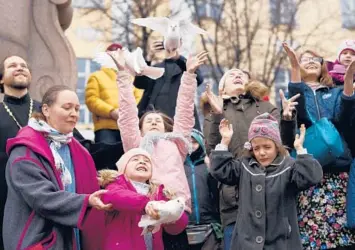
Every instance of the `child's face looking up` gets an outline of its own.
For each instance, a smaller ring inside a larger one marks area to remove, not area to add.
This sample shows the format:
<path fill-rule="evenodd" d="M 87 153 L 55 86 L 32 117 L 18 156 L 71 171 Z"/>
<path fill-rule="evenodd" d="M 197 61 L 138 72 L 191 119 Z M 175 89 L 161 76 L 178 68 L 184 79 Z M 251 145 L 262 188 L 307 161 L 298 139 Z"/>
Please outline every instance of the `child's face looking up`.
<path fill-rule="evenodd" d="M 349 66 L 351 62 L 355 60 L 355 51 L 348 49 L 344 50 L 340 55 L 340 63 L 345 66 Z"/>
<path fill-rule="evenodd" d="M 251 142 L 254 155 L 256 159 L 261 166 L 266 167 L 270 165 L 275 159 L 278 153 L 278 150 L 275 143 L 271 140 L 267 138 L 261 137 L 255 137 Z"/>
<path fill-rule="evenodd" d="M 133 181 L 145 183 L 146 182 L 151 178 L 152 174 L 152 166 L 150 160 L 146 156 L 142 155 L 136 155 L 131 158 L 128 163 L 125 170 L 125 174 L 127 178 Z"/>

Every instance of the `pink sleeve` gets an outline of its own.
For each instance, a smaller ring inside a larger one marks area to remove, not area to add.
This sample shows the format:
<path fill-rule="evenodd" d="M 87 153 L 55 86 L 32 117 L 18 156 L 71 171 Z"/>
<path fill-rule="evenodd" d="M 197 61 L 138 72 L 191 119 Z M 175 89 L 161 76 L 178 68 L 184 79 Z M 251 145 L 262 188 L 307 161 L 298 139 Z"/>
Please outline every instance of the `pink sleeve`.
<path fill-rule="evenodd" d="M 145 207 L 149 201 L 149 198 L 143 195 L 137 193 L 133 191 L 123 188 L 116 184 L 112 184 L 107 187 L 108 192 L 104 193 L 102 197 L 102 201 L 106 204 L 107 204 L 111 203 L 114 209 L 118 211 L 123 211 L 144 212 Z"/>
<path fill-rule="evenodd" d="M 183 134 L 186 138 L 190 138 L 191 132 L 194 126 L 195 121 L 194 114 L 194 102 L 195 94 L 197 86 L 196 74 L 191 74 L 185 71 L 181 79 L 181 85 L 180 85 L 177 99 L 176 110 L 174 118 L 174 123 L 173 132 L 178 132 Z"/>
<path fill-rule="evenodd" d="M 186 212 L 184 212 L 180 218 L 179 220 L 178 220 L 174 223 L 164 225 L 164 228 L 167 233 L 172 235 L 176 235 L 180 233 L 185 229 L 188 224 L 188 217 Z"/>
<path fill-rule="evenodd" d="M 119 129 L 120 129 L 123 146 L 125 152 L 133 148 L 139 147 L 140 142 L 141 138 L 141 134 L 139 129 L 139 125 L 138 110 L 137 108 L 133 90 L 133 85 L 131 81 L 128 82 L 123 79 L 128 79 L 124 76 L 125 72 L 117 75 L 117 81 L 119 92 L 119 106 L 118 113 L 119 117 L 117 121 Z"/>

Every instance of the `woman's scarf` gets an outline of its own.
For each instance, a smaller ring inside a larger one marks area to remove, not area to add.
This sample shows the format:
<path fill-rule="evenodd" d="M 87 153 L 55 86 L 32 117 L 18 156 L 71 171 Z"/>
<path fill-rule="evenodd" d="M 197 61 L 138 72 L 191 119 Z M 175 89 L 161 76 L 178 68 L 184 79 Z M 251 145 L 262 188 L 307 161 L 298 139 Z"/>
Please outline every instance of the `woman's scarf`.
<path fill-rule="evenodd" d="M 63 160 L 58 151 L 63 145 L 70 143 L 73 137 L 73 132 L 66 135 L 59 132 L 44 121 L 42 120 L 38 120 L 34 118 L 30 118 L 29 123 L 28 121 L 28 126 L 32 128 L 36 131 L 43 133 L 45 137 L 49 140 L 49 146 L 53 155 L 55 163 L 56 169 L 60 170 L 61 174 L 61 179 L 64 186 L 72 184 L 72 177 L 69 170 L 65 165 Z"/>

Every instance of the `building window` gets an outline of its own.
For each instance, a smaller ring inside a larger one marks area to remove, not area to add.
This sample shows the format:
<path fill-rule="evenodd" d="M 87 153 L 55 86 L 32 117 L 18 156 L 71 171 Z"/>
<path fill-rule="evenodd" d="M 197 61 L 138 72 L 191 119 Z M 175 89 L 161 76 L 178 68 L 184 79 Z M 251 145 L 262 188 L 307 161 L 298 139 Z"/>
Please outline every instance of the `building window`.
<path fill-rule="evenodd" d="M 296 23 L 295 19 L 295 15 L 297 11 L 297 6 L 295 0 L 269 0 L 270 8 L 270 13 L 271 23 L 273 26 L 284 25 L 290 26 L 294 27 Z"/>
<path fill-rule="evenodd" d="M 84 58 L 77 58 L 78 81 L 77 84 L 77 94 L 79 98 L 80 104 L 80 117 L 79 121 L 80 125 L 86 125 L 84 126 L 90 125 L 88 126 L 92 125 L 92 116 L 85 103 L 85 90 L 87 81 L 90 74 L 100 69 L 100 65 L 90 59 Z"/>
<path fill-rule="evenodd" d="M 342 23 L 342 27 L 348 29 L 355 29 L 355 0 L 341 0 L 341 7 Z"/>
<path fill-rule="evenodd" d="M 206 0 L 204 1 L 198 1 L 197 4 L 196 15 L 201 18 L 210 18 L 214 20 L 216 20 L 220 19 L 221 14 L 222 10 L 222 2 L 219 0 Z"/>
<path fill-rule="evenodd" d="M 288 84 L 290 80 L 290 73 L 289 69 L 285 68 L 277 67 L 275 70 L 275 79 L 274 83 L 275 95 L 275 102 L 278 108 L 282 109 L 281 105 L 281 101 L 279 93 L 279 90 L 282 89 L 285 94 L 285 96 L 288 96 Z"/>
<path fill-rule="evenodd" d="M 104 0 L 72 0 L 72 6 L 76 8 L 84 8 L 97 9 L 101 9 L 105 7 L 104 4 Z"/>

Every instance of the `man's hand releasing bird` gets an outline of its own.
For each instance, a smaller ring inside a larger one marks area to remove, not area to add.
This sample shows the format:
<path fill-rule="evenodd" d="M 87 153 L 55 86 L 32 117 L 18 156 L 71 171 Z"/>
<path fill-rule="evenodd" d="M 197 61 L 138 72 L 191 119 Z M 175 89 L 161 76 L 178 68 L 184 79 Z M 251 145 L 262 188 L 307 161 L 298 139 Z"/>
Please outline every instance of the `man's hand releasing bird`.
<path fill-rule="evenodd" d="M 131 20 L 132 23 L 149 28 L 160 33 L 164 36 L 164 47 L 166 51 L 170 53 L 175 51 L 181 47 L 183 38 L 189 36 L 193 36 L 199 34 L 207 34 L 206 31 L 193 24 L 188 20 L 173 20 L 166 17 L 150 17 L 146 18 L 140 18 Z"/>
<path fill-rule="evenodd" d="M 143 57 L 142 49 L 139 47 L 133 52 L 129 52 L 126 48 L 120 49 L 116 51 L 110 52 L 98 52 L 95 56 L 93 60 L 98 63 L 103 67 L 112 68 L 118 71 L 121 70 L 126 70 L 133 75 L 144 75 L 150 78 L 155 79 L 160 78 L 164 73 L 164 68 L 152 67 L 148 66 Z"/>

